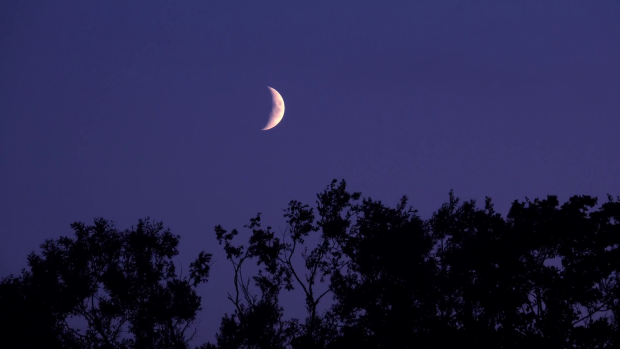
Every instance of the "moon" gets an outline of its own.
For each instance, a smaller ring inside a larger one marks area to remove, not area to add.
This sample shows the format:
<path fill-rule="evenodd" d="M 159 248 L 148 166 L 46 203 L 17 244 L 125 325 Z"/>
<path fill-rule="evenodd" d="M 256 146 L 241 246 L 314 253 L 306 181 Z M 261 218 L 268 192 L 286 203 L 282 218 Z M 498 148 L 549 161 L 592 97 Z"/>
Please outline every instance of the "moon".
<path fill-rule="evenodd" d="M 272 96 L 272 110 L 270 114 L 269 119 L 266 125 L 262 130 L 268 130 L 274 127 L 279 124 L 282 119 L 284 114 L 285 108 L 284 102 L 282 96 L 274 89 L 268 86 L 266 86 L 270 89 Z"/>

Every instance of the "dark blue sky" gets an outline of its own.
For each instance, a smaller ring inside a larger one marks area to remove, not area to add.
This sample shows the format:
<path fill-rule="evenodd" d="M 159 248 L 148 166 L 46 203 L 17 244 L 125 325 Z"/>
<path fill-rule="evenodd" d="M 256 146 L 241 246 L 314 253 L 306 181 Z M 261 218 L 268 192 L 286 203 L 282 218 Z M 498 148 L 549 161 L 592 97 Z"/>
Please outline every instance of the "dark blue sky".
<path fill-rule="evenodd" d="M 202 340 L 211 339 L 224 312 L 233 310 L 224 295 L 232 287 L 231 270 L 214 239 L 213 226 L 240 227 L 259 211 L 266 224 L 282 228 L 281 210 L 292 198 L 312 204 L 316 195 L 334 178 L 345 178 L 352 189 L 394 205 L 404 193 L 425 219 L 447 199 L 450 188 L 463 199 L 493 198 L 497 209 L 504 214 L 513 200 L 557 194 L 562 202 L 574 194 L 619 195 L 620 187 L 620 1 L 280 1 L 5 1 L 0 6 L 0 276 L 16 272 L 26 264 L 26 255 L 46 239 L 72 234 L 68 224 L 104 216 L 123 230 L 148 215 L 182 236 L 180 261 L 186 266 L 201 249 L 215 254 L 216 262 L 210 282 L 203 289 Z M 283 121 L 271 131 L 260 131 L 267 121 L 272 102 L 267 85 L 279 90 L 287 106 Z"/>

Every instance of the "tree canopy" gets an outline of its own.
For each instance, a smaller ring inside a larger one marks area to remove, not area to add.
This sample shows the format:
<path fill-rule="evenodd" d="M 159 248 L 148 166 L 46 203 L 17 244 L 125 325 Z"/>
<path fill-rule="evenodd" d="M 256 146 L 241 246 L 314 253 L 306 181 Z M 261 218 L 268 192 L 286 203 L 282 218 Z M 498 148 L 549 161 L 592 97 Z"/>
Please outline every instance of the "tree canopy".
<path fill-rule="evenodd" d="M 462 202 L 450 191 L 449 200 L 425 220 L 402 198 L 394 207 L 347 190 L 346 181 L 334 181 L 317 195 L 315 207 L 293 200 L 284 211 L 285 229 L 276 231 L 262 224 L 260 213 L 251 218 L 244 231 L 215 226 L 215 235 L 229 262 L 216 267 L 229 269 L 233 279 L 228 296 L 233 311 L 223 317 L 213 343 L 205 343 L 200 348 L 442 348 L 446 347 L 497 348 L 548 347 L 557 348 L 611 348 L 620 346 L 620 303 L 620 198 L 611 198 L 597 207 L 597 198 L 575 195 L 561 205 L 557 197 L 513 202 L 505 218 L 495 211 L 490 197 L 478 208 L 473 200 Z M 101 218 L 92 226 L 74 223 L 75 237 L 45 242 L 42 255 L 31 254 L 28 259 L 30 269 L 4 279 L 0 287 L 0 314 L 5 338 L 19 338 L 22 347 L 33 347 L 37 337 L 49 347 L 120 348 L 188 348 L 192 325 L 201 304 L 194 287 L 208 279 L 211 255 L 203 252 L 196 259 L 187 278 L 176 276 L 171 257 L 177 254 L 178 237 L 163 229 L 162 224 L 141 220 L 137 228 L 120 233 Z M 304 298 L 305 318 L 285 318 L 282 292 L 299 292 Z M 78 331 L 66 321 L 70 316 L 79 316 L 87 322 L 86 331 Z"/>
<path fill-rule="evenodd" d="M 200 297 L 196 296 L 195 287 L 208 279 L 210 255 L 202 253 L 190 267 L 190 276 L 186 278 L 176 276 L 172 257 L 176 255 L 179 238 L 163 228 L 163 224 L 141 219 L 134 229 L 120 232 L 104 219 L 97 219 L 91 227 L 81 223 L 71 224 L 76 238 L 62 237 L 56 240 L 49 240 L 41 245 L 42 254 L 31 253 L 28 257 L 29 270 L 24 270 L 19 277 L 6 277 L 0 286 L 0 305 L 2 340 L 12 348 L 185 348 L 192 334 L 187 335 L 200 307 Z M 79 329 L 79 322 L 86 329 Z"/>

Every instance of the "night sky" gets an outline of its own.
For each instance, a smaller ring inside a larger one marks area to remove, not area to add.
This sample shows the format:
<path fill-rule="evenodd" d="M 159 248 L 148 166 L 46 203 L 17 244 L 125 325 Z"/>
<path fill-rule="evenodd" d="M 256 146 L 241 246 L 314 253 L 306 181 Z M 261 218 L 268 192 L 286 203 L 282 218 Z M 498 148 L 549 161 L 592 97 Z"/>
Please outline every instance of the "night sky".
<path fill-rule="evenodd" d="M 562 203 L 572 195 L 593 195 L 606 202 L 606 194 L 620 195 L 620 2 L 614 1 L 268 1 L 5 1 L 0 2 L 0 277 L 19 272 L 26 264 L 26 256 L 47 239 L 72 234 L 69 223 L 105 217 L 124 230 L 148 215 L 181 236 L 179 261 L 187 274 L 190 261 L 202 250 L 213 253 L 215 262 L 209 282 L 200 288 L 204 310 L 200 314 L 200 341 L 212 340 L 222 315 L 233 310 L 225 292 L 232 289 L 232 270 L 215 239 L 214 225 L 240 229 L 259 211 L 265 224 L 283 229 L 282 209 L 293 199 L 314 205 L 315 196 L 335 178 L 347 180 L 350 189 L 392 205 L 404 194 L 425 220 L 447 200 L 450 188 L 463 200 L 493 198 L 497 210 L 505 215 L 512 200 L 557 195 Z M 280 92 L 287 106 L 283 121 L 275 128 L 262 132 L 272 107 L 268 85 Z"/>

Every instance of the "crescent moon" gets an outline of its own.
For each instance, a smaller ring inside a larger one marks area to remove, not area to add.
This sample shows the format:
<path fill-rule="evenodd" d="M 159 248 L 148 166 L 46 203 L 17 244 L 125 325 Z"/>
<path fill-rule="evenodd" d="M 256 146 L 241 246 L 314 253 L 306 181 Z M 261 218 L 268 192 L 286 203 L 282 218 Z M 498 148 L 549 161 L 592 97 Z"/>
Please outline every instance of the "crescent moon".
<path fill-rule="evenodd" d="M 284 102 L 282 96 L 274 89 L 268 86 L 266 86 L 270 89 L 272 96 L 272 102 L 273 106 L 270 115 L 269 119 L 266 125 L 262 130 L 268 130 L 276 126 L 282 119 L 284 114 L 285 108 Z"/>

